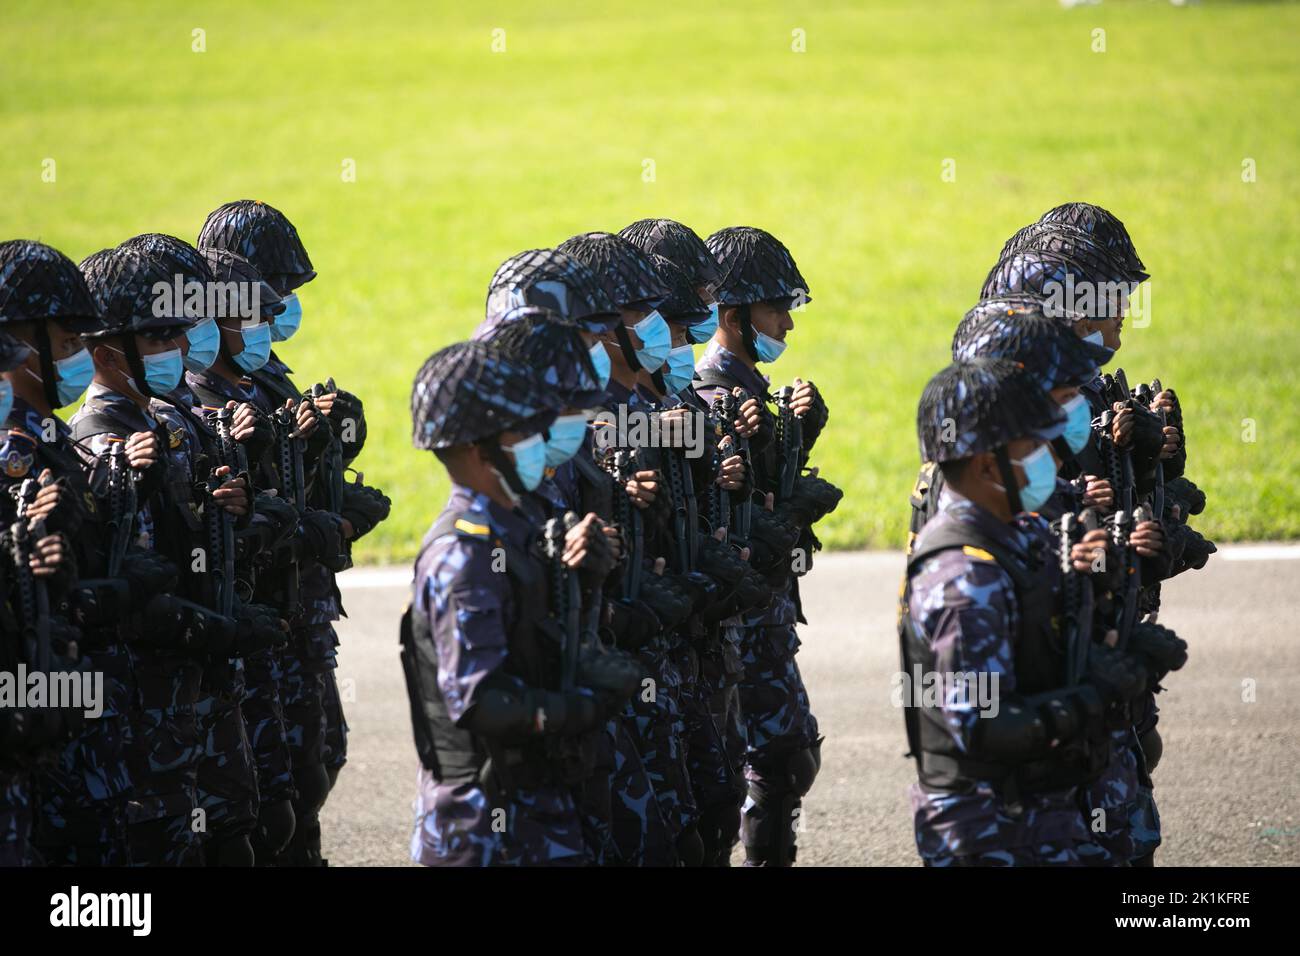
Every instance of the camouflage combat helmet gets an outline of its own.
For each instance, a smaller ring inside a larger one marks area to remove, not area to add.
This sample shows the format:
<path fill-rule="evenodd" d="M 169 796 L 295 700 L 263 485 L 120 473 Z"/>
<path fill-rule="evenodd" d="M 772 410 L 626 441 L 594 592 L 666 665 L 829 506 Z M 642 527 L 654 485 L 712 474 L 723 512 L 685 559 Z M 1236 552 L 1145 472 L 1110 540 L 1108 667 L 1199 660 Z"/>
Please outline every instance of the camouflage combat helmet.
<path fill-rule="evenodd" d="M 240 200 L 222 205 L 208 216 L 199 235 L 197 244 L 200 250 L 211 248 L 233 251 L 246 258 L 279 294 L 286 295 L 316 277 L 311 261 L 294 225 L 277 209 L 261 201 Z"/>
<path fill-rule="evenodd" d="M 1087 233 L 1067 224 L 1056 222 L 1036 222 L 1022 228 L 1008 240 L 999 256 L 1000 260 L 1020 251 L 1038 250 L 1054 252 L 1085 263 L 1106 263 L 1105 270 L 1111 273 L 1120 274 L 1133 281 L 1138 282 L 1145 278 L 1145 273 L 1138 274 L 1128 268 L 1123 260 Z"/>
<path fill-rule="evenodd" d="M 0 372 L 9 371 L 15 368 L 25 360 L 31 351 L 29 346 L 0 329 Z"/>
<path fill-rule="evenodd" d="M 619 311 L 594 273 L 581 261 L 566 253 L 553 249 L 533 249 L 512 256 L 499 266 L 489 284 L 484 321 L 476 332 L 484 332 L 496 325 L 503 314 L 522 306 L 537 306 L 552 310 L 565 319 L 580 323 L 588 332 L 604 332 L 619 321 Z"/>
<path fill-rule="evenodd" d="M 722 278 L 718 263 L 703 241 L 690 227 L 671 219 L 641 219 L 622 229 L 618 234 L 648 255 L 663 256 L 684 273 L 691 287 L 696 290 L 705 285 L 712 292 Z"/>
<path fill-rule="evenodd" d="M 775 302 L 786 308 L 811 301 L 808 287 L 793 258 L 784 245 L 764 230 L 746 226 L 733 226 L 715 232 L 705 242 L 718 263 L 721 276 L 716 292 L 718 302 L 724 306 L 739 306 L 759 302 Z"/>
<path fill-rule="evenodd" d="M 202 259 L 221 295 L 216 297 L 218 302 L 225 305 L 224 315 L 242 315 L 243 311 L 250 311 L 252 290 L 256 288 L 257 304 L 260 317 L 268 319 L 285 311 L 285 306 L 280 295 L 247 259 L 235 252 L 213 248 L 205 248 L 202 253 Z"/>
<path fill-rule="evenodd" d="M 958 461 L 980 453 L 1004 449 L 1009 442 L 1021 438 L 1037 438 L 1048 442 L 1063 432 L 1065 413 L 1018 362 L 1000 358 L 976 358 L 968 361 L 955 362 L 935 375 L 925 387 L 918 406 L 917 431 L 922 460 L 940 463 Z"/>
<path fill-rule="evenodd" d="M 669 291 L 658 310 L 666 321 L 682 324 L 693 325 L 709 318 L 711 311 L 709 307 L 701 298 L 684 272 L 665 256 L 654 254 L 649 257 L 659 277 Z"/>
<path fill-rule="evenodd" d="M 1082 386 L 1096 377 L 1101 366 L 1110 360 L 1114 350 L 1084 341 L 1062 323 L 1043 314 L 1040 308 L 1006 308 L 999 311 L 990 310 L 981 323 L 971 323 L 953 339 L 952 360 L 958 362 L 981 357 L 1010 359 L 1024 366 L 1026 371 L 1044 391 L 1063 386 Z"/>
<path fill-rule="evenodd" d="M 1027 250 L 1015 253 L 997 263 L 990 272 L 981 291 L 980 299 L 990 299 L 1011 294 L 1028 293 L 1046 300 L 1044 309 L 1053 317 L 1059 317 L 1068 310 L 1082 313 L 1088 318 L 1118 318 L 1125 298 L 1132 290 L 1134 284 L 1109 256 L 1104 261 L 1093 258 L 1078 259 L 1058 253 L 1040 250 Z"/>
<path fill-rule="evenodd" d="M 562 406 L 560 397 L 546 387 L 539 373 L 489 343 L 478 340 L 456 343 L 438 351 L 426 361 L 416 375 L 411 397 L 414 446 L 419 449 L 434 450 L 481 442 L 508 430 L 537 432 L 548 426 Z"/>
<path fill-rule="evenodd" d="M 1040 222 L 1056 222 L 1069 225 L 1086 233 L 1123 263 L 1133 277 L 1138 281 L 1143 281 L 1149 277 L 1124 224 L 1110 212 L 1102 207 L 1084 202 L 1069 202 L 1053 208 L 1040 217 Z"/>
<path fill-rule="evenodd" d="M 580 260 L 589 267 L 617 307 L 646 312 L 655 310 L 668 295 L 668 290 L 659 278 L 647 255 L 634 245 L 621 237 L 607 232 L 589 232 L 574 236 L 559 245 L 558 249 Z"/>
<path fill-rule="evenodd" d="M 499 324 L 485 334 L 474 337 L 491 343 L 520 364 L 539 371 L 544 385 L 559 396 L 564 406 L 576 408 L 596 408 L 608 401 L 607 393 L 600 387 L 590 354 L 575 324 L 567 321 L 553 311 L 533 306 L 525 306 L 506 313 Z"/>
<path fill-rule="evenodd" d="M 35 322 L 39 325 L 50 319 L 56 320 L 70 332 L 81 332 L 97 327 L 100 318 L 96 304 L 77 265 L 60 252 L 47 245 L 29 240 L 10 240 L 0 244 L 0 326 L 11 323 Z"/>
<path fill-rule="evenodd" d="M 91 254 L 79 266 L 101 314 L 99 326 L 84 333 L 88 338 L 102 338 L 118 335 L 135 335 L 164 339 L 173 337 L 192 325 L 196 316 L 193 308 L 187 309 L 186 297 L 175 295 L 176 276 L 163 261 L 130 249 L 120 247 Z M 182 290 L 191 283 L 204 283 L 208 276 L 189 272 L 180 274 Z"/>
<path fill-rule="evenodd" d="M 208 266 L 199 250 L 179 238 L 159 233 L 150 233 L 135 236 L 119 244 L 118 248 L 133 250 L 161 261 L 175 274 L 192 274 L 208 278 Z"/>

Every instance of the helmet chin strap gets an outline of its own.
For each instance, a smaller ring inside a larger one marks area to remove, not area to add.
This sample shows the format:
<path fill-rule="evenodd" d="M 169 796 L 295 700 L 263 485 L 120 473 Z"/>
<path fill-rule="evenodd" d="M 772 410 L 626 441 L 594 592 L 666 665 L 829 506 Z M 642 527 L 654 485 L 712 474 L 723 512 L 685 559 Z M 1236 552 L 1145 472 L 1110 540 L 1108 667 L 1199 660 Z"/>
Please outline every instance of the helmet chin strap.
<path fill-rule="evenodd" d="M 1000 446 L 995 452 L 995 456 L 1004 485 L 1004 490 L 1012 515 L 1019 514 L 1023 509 L 1018 483 L 1007 451 L 1005 446 Z"/>
<path fill-rule="evenodd" d="M 60 404 L 57 389 L 57 373 L 52 354 L 52 349 L 46 324 L 42 322 L 35 322 L 35 335 L 41 373 L 42 389 L 51 408 L 58 408 Z"/>
<path fill-rule="evenodd" d="M 135 334 L 127 334 L 120 337 L 125 347 L 124 353 L 133 382 L 132 383 L 136 391 L 146 398 L 159 397 L 150 389 L 136 339 Z"/>
<path fill-rule="evenodd" d="M 479 442 L 478 446 L 489 462 L 498 476 L 502 480 L 515 503 L 527 493 L 519 477 L 512 460 L 501 447 L 496 437 Z"/>
<path fill-rule="evenodd" d="M 635 372 L 644 370 L 636 354 L 636 350 L 632 345 L 626 326 L 620 321 L 614 329 L 625 360 L 631 370 Z"/>
<path fill-rule="evenodd" d="M 744 346 L 751 360 L 755 363 L 760 362 L 755 343 L 755 334 L 751 318 L 750 305 L 746 304 L 738 307 L 738 320 L 740 324 Z"/>

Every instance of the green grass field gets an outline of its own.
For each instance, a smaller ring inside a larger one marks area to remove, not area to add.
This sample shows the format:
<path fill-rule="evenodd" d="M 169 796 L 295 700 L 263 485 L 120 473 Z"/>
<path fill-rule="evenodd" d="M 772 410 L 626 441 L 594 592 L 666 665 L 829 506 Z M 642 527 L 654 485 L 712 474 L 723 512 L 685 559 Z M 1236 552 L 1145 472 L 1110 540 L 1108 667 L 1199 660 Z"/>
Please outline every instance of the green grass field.
<path fill-rule="evenodd" d="M 481 316 L 487 280 L 503 257 L 589 229 L 616 229 L 643 215 L 671 215 L 703 234 L 738 222 L 769 228 L 792 249 L 813 292 L 774 378 L 812 377 L 826 394 L 833 418 L 815 460 L 847 493 L 822 535 L 828 546 L 900 546 L 915 463 L 914 407 L 924 381 L 946 361 L 952 328 L 975 297 L 1005 238 L 1059 201 L 1099 201 L 1125 220 L 1153 277 L 1151 325 L 1126 329 L 1122 364 L 1134 380 L 1157 375 L 1180 391 L 1189 420 L 1189 473 L 1211 496 L 1198 527 L 1219 539 L 1300 538 L 1300 422 L 1296 399 L 1300 226 L 1300 8 L 1286 5 L 1115 3 L 1065 10 L 1054 0 L 803 5 L 761 2 L 727 13 L 699 3 L 525 5 L 233 3 L 180 13 L 171 3 L 53 6 L 8 0 L 0 17 L 0 237 L 42 238 L 77 259 L 141 231 L 166 231 L 193 240 L 206 213 L 227 199 L 259 197 L 286 211 L 299 227 L 321 277 L 304 291 L 304 330 L 282 351 L 304 386 L 331 374 L 366 400 L 371 439 L 358 466 L 394 497 L 394 517 L 365 541 L 369 561 L 408 557 L 447 493 L 433 458 L 410 449 L 408 399 L 412 374 L 431 351 L 469 333 Z M 943 160 L 955 160 L 955 182 L 940 179 Z M 1257 182 L 1242 182 L 1245 159 L 1256 163 Z M 1106 52 L 1093 52 L 1095 29 L 1105 29 Z M 194 30 L 205 30 L 206 52 L 193 52 Z M 793 52 L 794 30 L 804 31 L 807 52 Z M 504 29 L 505 52 L 492 52 L 495 30 Z M 355 161 L 355 182 L 343 181 L 344 160 Z M 1253 420 L 1256 441 L 1243 441 L 1244 419 Z"/>

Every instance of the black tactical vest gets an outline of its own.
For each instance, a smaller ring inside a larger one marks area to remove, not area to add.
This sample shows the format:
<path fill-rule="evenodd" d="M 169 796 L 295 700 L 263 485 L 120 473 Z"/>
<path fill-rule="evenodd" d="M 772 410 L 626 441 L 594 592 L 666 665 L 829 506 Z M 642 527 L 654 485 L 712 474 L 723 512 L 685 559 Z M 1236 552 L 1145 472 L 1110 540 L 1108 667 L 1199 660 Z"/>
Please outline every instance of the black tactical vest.
<path fill-rule="evenodd" d="M 929 526 L 917 537 L 908 560 L 906 580 L 900 596 L 898 625 L 901 669 L 910 681 L 918 671 L 924 675 L 938 670 L 929 638 L 916 627 L 909 612 L 912 576 L 925 560 L 943 551 L 967 546 L 987 552 L 1012 580 L 1019 617 L 1019 629 L 1013 637 L 1016 698 L 1063 688 L 1066 670 L 1066 641 L 1054 616 L 1052 591 L 1025 561 L 968 524 Z M 938 709 L 910 705 L 914 702 L 905 700 L 904 713 L 910 755 L 917 759 L 919 778 L 927 786 L 947 790 L 960 789 L 980 779 L 1021 792 L 1064 788 L 1087 781 L 1101 769 L 1096 760 L 1105 756 L 1086 741 L 1059 749 L 1051 758 L 1013 765 L 977 761 L 959 751 Z"/>
<path fill-rule="evenodd" d="M 476 782 L 490 792 L 506 792 L 518 788 L 530 789 L 556 781 L 546 741 L 540 737 L 511 747 L 479 736 L 452 721 L 438 683 L 437 650 L 429 617 L 411 601 L 402 617 L 400 634 L 401 656 L 407 686 L 415 745 L 422 765 L 441 783 Z M 545 571 L 530 554 L 502 541 L 493 541 L 505 550 L 505 565 L 516 613 L 507 638 L 507 656 L 503 669 L 530 687 L 546 688 L 553 663 L 552 651 L 560 639 L 553 619 L 544 612 L 549 605 Z M 468 516 L 460 512 L 445 512 L 426 536 L 421 554 L 439 537 L 455 533 L 457 521 Z"/>

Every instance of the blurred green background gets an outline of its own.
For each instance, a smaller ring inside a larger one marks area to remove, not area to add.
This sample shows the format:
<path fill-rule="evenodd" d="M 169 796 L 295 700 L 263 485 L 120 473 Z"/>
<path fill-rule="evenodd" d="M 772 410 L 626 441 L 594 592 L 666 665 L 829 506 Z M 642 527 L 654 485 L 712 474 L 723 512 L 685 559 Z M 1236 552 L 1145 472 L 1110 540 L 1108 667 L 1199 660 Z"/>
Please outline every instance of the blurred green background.
<path fill-rule="evenodd" d="M 1134 381 L 1158 376 L 1179 390 L 1189 419 L 1189 474 L 1211 497 L 1197 527 L 1218 539 L 1300 538 L 1300 426 L 1296 397 L 1300 142 L 1300 8 L 1273 4 L 1110 3 L 1066 9 L 1052 0 L 802 4 L 762 2 L 727 11 L 696 3 L 436 4 L 349 3 L 89 4 L 62 7 L 5 0 L 0 26 L 0 237 L 41 238 L 77 259 L 142 231 L 165 231 L 193 240 L 207 212 L 231 198 L 263 198 L 297 223 L 320 277 L 303 291 L 304 329 L 281 351 L 303 386 L 330 375 L 365 399 L 371 435 L 358 467 L 394 497 L 394 517 L 364 541 L 364 560 L 407 558 L 447 494 L 434 458 L 410 449 L 408 398 L 412 374 L 431 351 L 469 333 L 481 316 L 487 280 L 504 257 L 590 229 L 616 229 L 647 214 L 680 218 L 703 236 L 724 225 L 753 224 L 773 231 L 794 253 L 814 295 L 773 375 L 779 385 L 797 374 L 817 381 L 833 413 L 814 460 L 847 494 L 821 534 L 828 546 L 900 547 L 916 462 L 914 406 L 925 379 L 946 362 L 951 333 L 1009 234 L 1063 200 L 1103 203 L 1126 222 L 1153 277 L 1151 325 L 1126 329 L 1121 363 Z M 955 160 L 955 182 L 941 179 L 944 160 Z M 355 182 L 344 181 L 344 161 L 355 161 Z M 1248 158 L 1258 181 L 1242 182 Z"/>

